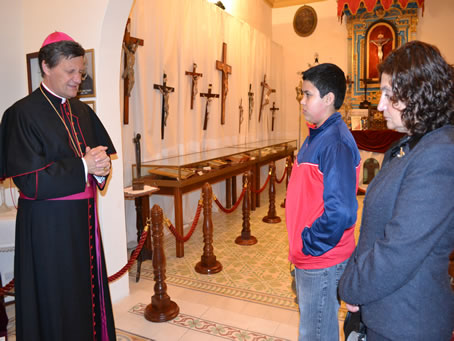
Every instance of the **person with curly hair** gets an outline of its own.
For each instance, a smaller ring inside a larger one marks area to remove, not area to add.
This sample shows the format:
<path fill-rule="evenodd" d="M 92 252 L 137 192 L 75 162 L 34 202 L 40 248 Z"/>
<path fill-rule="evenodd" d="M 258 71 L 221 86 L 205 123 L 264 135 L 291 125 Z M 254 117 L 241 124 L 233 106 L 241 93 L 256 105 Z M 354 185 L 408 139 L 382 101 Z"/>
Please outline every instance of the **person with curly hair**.
<path fill-rule="evenodd" d="M 339 294 L 351 312 L 360 311 L 362 320 L 367 329 L 367 340 L 450 340 L 454 327 L 454 293 L 451 289 L 448 271 L 449 256 L 454 247 L 454 201 L 452 195 L 454 188 L 454 68 L 445 61 L 437 47 L 420 41 L 411 41 L 395 50 L 379 65 L 381 96 L 378 109 L 384 113 L 388 128 L 407 134 L 400 141 L 386 152 L 381 170 L 368 187 L 364 203 L 360 237 L 356 248 L 348 263 L 339 283 Z"/>

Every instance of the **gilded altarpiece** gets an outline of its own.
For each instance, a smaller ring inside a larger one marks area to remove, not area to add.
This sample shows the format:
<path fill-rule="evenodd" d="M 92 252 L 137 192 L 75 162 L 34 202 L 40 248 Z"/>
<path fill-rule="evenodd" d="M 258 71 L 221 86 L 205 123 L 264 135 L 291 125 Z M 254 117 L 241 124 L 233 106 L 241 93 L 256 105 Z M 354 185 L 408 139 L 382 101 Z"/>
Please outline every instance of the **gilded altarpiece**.
<path fill-rule="evenodd" d="M 410 3 L 405 10 L 401 8 L 398 3 L 386 11 L 379 5 L 371 12 L 358 10 L 357 15 L 350 15 L 346 13 L 346 25 L 348 32 L 348 77 L 349 83 L 344 104 L 344 108 L 346 119 L 357 109 L 363 108 L 369 110 L 368 124 L 370 129 L 370 121 L 381 114 L 375 111 L 379 101 L 379 77 L 377 66 L 392 50 L 407 42 L 415 39 L 418 19 L 418 7 L 412 8 Z"/>

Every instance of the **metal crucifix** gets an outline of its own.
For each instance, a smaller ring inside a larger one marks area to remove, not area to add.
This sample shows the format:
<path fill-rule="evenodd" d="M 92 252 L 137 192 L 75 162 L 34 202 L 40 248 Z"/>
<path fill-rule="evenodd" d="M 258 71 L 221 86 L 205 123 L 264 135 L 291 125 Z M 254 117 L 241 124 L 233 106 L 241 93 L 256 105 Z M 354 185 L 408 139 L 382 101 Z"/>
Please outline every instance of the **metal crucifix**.
<path fill-rule="evenodd" d="M 241 125 L 244 119 L 244 112 L 243 114 L 244 110 L 242 104 L 242 99 L 241 97 L 239 108 L 239 134 L 241 131 Z"/>
<path fill-rule="evenodd" d="M 275 107 L 275 102 L 273 102 L 273 106 L 270 109 L 270 110 L 272 113 L 272 126 L 271 130 L 274 131 L 275 114 L 275 111 L 279 110 L 279 108 Z"/>
<path fill-rule="evenodd" d="M 261 98 L 259 116 L 259 122 L 260 122 L 262 114 L 262 111 L 263 107 L 269 104 L 269 95 L 277 90 L 273 89 L 272 89 L 266 81 L 266 75 L 265 73 L 263 82 L 261 82 L 262 88 Z M 265 90 L 266 88 L 266 92 Z"/>
<path fill-rule="evenodd" d="M 232 69 L 230 65 L 227 64 L 227 44 L 223 42 L 222 57 L 222 61 L 217 60 L 216 63 L 216 69 L 222 72 L 222 86 L 221 109 L 221 124 L 225 124 L 225 104 L 226 98 L 228 91 L 228 74 L 232 74 Z"/>
<path fill-rule="evenodd" d="M 248 108 L 248 113 L 249 121 L 251 120 L 253 112 L 254 104 L 254 93 L 252 91 L 252 85 L 251 83 L 249 87 L 248 98 L 249 105 Z"/>
<path fill-rule="evenodd" d="M 216 94 L 212 93 L 212 84 L 209 84 L 208 91 L 207 93 L 200 93 L 201 98 L 202 97 L 206 97 L 207 98 L 205 112 L 205 116 L 204 121 L 203 130 L 206 130 L 207 128 L 207 124 L 209 112 L 209 104 L 213 99 L 214 98 L 219 98 L 219 94 Z"/>
<path fill-rule="evenodd" d="M 203 76 L 203 74 L 202 73 L 198 73 L 196 72 L 197 64 L 195 63 L 193 63 L 193 71 L 191 72 L 189 71 L 185 71 L 185 75 L 187 75 L 191 76 L 192 80 L 191 99 L 191 104 L 190 108 L 193 109 L 193 107 L 194 99 L 198 92 L 197 81 L 198 83 L 198 78 Z"/>
<path fill-rule="evenodd" d="M 161 93 L 163 97 L 162 102 L 162 111 L 161 132 L 161 139 L 164 139 L 164 128 L 166 125 L 167 120 L 169 113 L 169 94 L 175 91 L 174 87 L 169 87 L 166 85 L 167 81 L 167 76 L 164 72 L 163 77 L 163 83 L 162 85 L 156 84 L 154 84 L 154 89 L 159 90 Z"/>

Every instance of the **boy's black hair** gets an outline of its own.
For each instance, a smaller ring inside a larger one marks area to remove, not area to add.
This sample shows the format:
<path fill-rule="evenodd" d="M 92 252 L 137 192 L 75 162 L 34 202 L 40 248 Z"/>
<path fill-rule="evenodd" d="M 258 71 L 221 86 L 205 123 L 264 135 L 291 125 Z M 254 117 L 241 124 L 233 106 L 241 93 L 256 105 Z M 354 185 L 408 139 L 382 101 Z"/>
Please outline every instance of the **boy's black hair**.
<path fill-rule="evenodd" d="M 303 73 L 303 80 L 309 81 L 318 89 L 321 98 L 322 98 L 331 91 L 335 97 L 334 106 L 337 111 L 342 105 L 345 97 L 346 89 L 346 80 L 344 72 L 340 69 L 337 65 L 329 63 L 323 63 L 310 68 Z"/>

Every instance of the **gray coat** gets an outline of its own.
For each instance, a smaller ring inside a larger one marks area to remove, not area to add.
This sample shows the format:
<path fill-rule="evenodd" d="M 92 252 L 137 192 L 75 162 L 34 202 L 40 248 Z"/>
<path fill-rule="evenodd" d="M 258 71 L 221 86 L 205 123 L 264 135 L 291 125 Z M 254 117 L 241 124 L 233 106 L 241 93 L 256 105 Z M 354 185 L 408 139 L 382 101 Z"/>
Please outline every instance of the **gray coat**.
<path fill-rule="evenodd" d="M 339 283 L 339 292 L 341 299 L 348 303 L 360 305 L 363 320 L 369 330 L 368 341 L 379 340 L 444 340 L 449 341 L 454 327 L 454 293 L 450 287 L 450 278 L 448 274 L 449 254 L 454 248 L 454 126 L 445 126 L 427 134 L 410 150 L 407 144 L 404 148 L 405 156 L 390 158 L 390 151 L 388 151 L 382 168 L 369 186 L 365 197 L 360 236 L 357 247 L 351 258 Z"/>

